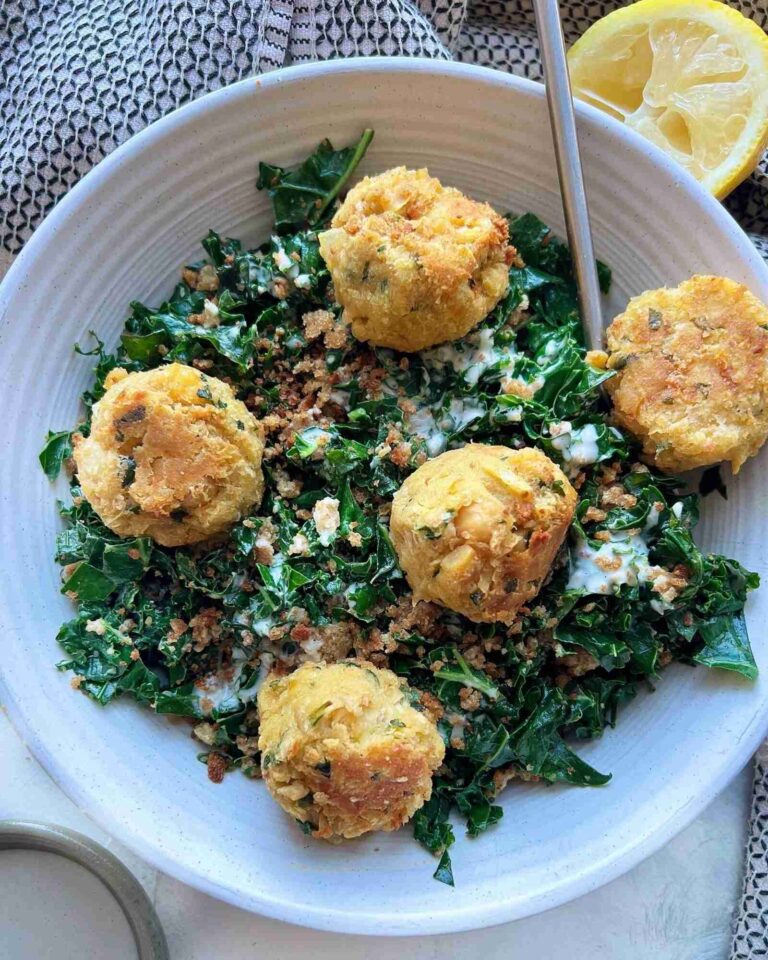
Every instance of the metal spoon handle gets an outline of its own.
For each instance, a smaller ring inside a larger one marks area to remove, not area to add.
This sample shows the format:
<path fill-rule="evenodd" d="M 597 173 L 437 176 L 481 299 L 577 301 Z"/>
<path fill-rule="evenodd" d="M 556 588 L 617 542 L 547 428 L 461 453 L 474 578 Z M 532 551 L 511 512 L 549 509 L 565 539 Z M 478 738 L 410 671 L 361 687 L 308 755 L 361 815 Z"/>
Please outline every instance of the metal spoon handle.
<path fill-rule="evenodd" d="M 533 0 L 542 59 L 549 111 L 568 240 L 573 260 L 585 339 L 589 349 L 602 349 L 603 327 L 599 285 L 580 156 L 572 96 L 559 8 L 558 0 Z"/>

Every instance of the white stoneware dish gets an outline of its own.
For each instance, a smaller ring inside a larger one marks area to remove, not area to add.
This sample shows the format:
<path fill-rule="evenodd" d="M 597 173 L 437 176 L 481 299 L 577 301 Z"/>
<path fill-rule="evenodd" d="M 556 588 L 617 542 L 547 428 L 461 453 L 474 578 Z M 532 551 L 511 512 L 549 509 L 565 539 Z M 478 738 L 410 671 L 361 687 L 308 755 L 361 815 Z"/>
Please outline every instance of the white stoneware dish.
<path fill-rule="evenodd" d="M 401 164 L 428 166 L 431 173 L 502 210 L 533 211 L 561 230 L 562 217 L 542 86 L 483 69 L 440 63 L 376 59 L 297 67 L 222 89 L 157 122 L 110 156 L 59 204 L 18 258 L 0 291 L 0 524 L 3 546 L 0 586 L 0 698 L 31 749 L 69 795 L 107 829 L 160 869 L 236 905 L 316 928 L 371 934 L 417 934 L 462 930 L 519 918 L 578 896 L 627 870 L 687 824 L 744 765 L 768 728 L 768 588 L 751 598 L 747 614 L 761 678 L 752 685 L 731 675 L 676 666 L 665 674 L 655 693 L 641 696 L 623 712 L 618 728 L 597 742 L 578 747 L 589 762 L 614 776 L 604 789 L 521 786 L 504 794 L 505 819 L 490 834 L 472 842 L 461 835 L 454 852 L 455 891 L 430 879 L 434 863 L 405 830 L 335 847 L 308 841 L 268 797 L 262 785 L 232 774 L 218 787 L 208 782 L 187 727 L 121 702 L 104 709 L 71 691 L 68 678 L 56 671 L 56 629 L 71 613 L 50 554 L 58 522 L 53 494 L 36 461 L 45 430 L 69 427 L 78 415 L 78 396 L 89 383 L 91 362 L 75 355 L 71 346 L 94 329 L 112 346 L 133 298 L 155 303 L 171 290 L 180 264 L 199 255 L 198 241 L 210 227 L 250 241 L 266 238 L 270 223 L 267 198 L 254 190 L 258 159 L 284 164 L 300 160 L 326 135 L 339 145 L 352 141 L 366 125 L 377 130 L 363 173 Z M 696 272 L 714 272 L 738 279 L 768 301 L 768 271 L 744 234 L 717 202 L 659 152 L 609 118 L 580 105 L 578 116 L 597 252 L 614 270 L 615 286 L 606 313 L 645 288 L 677 282 Z M 768 452 L 729 481 L 729 501 L 708 497 L 698 538 L 761 573 L 766 572 L 764 482 Z"/>

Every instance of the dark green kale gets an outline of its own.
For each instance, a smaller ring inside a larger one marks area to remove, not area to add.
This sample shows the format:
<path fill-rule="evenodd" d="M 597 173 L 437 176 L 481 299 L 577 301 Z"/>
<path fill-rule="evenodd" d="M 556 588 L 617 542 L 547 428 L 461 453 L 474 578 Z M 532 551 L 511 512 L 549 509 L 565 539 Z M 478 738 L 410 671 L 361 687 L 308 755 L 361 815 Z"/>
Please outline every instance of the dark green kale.
<path fill-rule="evenodd" d="M 510 224 L 510 238 L 527 267 L 542 271 L 554 277 L 570 281 L 574 280 L 572 259 L 567 245 L 553 234 L 550 228 L 531 212 L 511 219 Z M 610 287 L 611 279 L 610 269 L 598 260 L 597 265 L 600 286 L 603 293 L 607 293 Z"/>
<path fill-rule="evenodd" d="M 365 130 L 356 146 L 335 151 L 327 138 L 321 142 L 315 152 L 296 168 L 288 170 L 262 162 L 259 166 L 258 188 L 267 190 L 273 205 L 276 231 L 281 235 L 308 226 L 314 227 L 322 224 L 333 202 L 343 188 L 362 159 L 373 137 L 373 130 Z"/>
<path fill-rule="evenodd" d="M 72 431 L 53 432 L 49 431 L 46 437 L 45 444 L 39 456 L 40 464 L 46 475 L 51 480 L 55 480 L 59 475 L 63 462 L 72 455 L 72 447 L 71 443 Z"/>
<path fill-rule="evenodd" d="M 406 356 L 349 342 L 329 347 L 305 328 L 304 316 L 319 310 L 330 324 L 340 320 L 316 237 L 372 138 L 368 130 L 356 145 L 337 152 L 325 140 L 305 163 L 290 171 L 262 163 L 258 180 L 274 204 L 276 236 L 253 250 L 211 231 L 202 243 L 208 260 L 187 265 L 171 297 L 156 310 L 136 302 L 114 354 L 99 341 L 82 355 L 95 357 L 94 384 L 84 396 L 86 411 L 103 395 L 106 376 L 117 366 L 136 372 L 177 360 L 224 379 L 256 415 L 274 421 L 264 465 L 266 491 L 259 510 L 214 542 L 168 550 L 143 537 L 122 540 L 103 525 L 73 482 L 73 504 L 61 509 L 66 528 L 57 537 L 56 559 L 64 567 L 63 590 L 77 602 L 77 616 L 62 626 L 58 638 L 79 688 L 102 704 L 124 694 L 161 713 L 191 718 L 210 769 L 258 770 L 256 692 L 271 663 L 294 667 L 302 658 L 301 638 L 341 633 L 362 657 L 372 650 L 409 683 L 416 708 L 435 708 L 447 752 L 430 800 L 413 816 L 414 836 L 440 858 L 434 877 L 453 886 L 451 815 L 458 812 L 472 838 L 498 823 L 504 811 L 495 799 L 508 780 L 600 786 L 611 776 L 593 769 L 570 748 L 574 741 L 596 737 L 615 724 L 622 705 L 658 681 L 662 668 L 673 660 L 731 670 L 751 679 L 757 672 L 744 625 L 744 603 L 759 579 L 731 559 L 704 554 L 693 541 L 699 498 L 638 463 L 637 446 L 611 423 L 600 386 L 612 374 L 587 361 L 568 249 L 532 214 L 510 220 L 511 237 L 526 265 L 511 267 L 509 291 L 482 325 L 460 341 Z M 423 630 L 400 628 L 396 615 L 411 602 L 388 532 L 387 505 L 405 477 L 425 459 L 470 440 L 519 447 L 536 443 L 578 481 L 579 500 L 570 536 L 540 592 L 513 626 L 475 624 L 444 610 Z M 72 452 L 69 432 L 49 434 L 39 462 L 52 479 Z M 601 579 L 592 559 L 601 551 L 622 562 L 613 580 Z M 323 506 L 338 511 L 338 526 L 320 533 L 314 515 Z M 334 392 L 319 399 L 316 377 L 326 377 Z M 128 457 L 121 468 L 130 484 L 137 466 Z M 291 418 L 316 403 L 312 417 Z M 603 290 L 611 279 L 599 264 Z M 88 435 L 88 418 L 77 430 Z"/>

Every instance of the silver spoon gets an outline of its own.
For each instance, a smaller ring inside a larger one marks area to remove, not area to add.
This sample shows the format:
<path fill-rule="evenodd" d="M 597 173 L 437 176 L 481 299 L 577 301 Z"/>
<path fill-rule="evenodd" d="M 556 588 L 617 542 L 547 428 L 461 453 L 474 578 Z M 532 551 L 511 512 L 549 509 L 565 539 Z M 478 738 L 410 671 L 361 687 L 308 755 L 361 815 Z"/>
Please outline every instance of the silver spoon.
<path fill-rule="evenodd" d="M 533 0 L 540 46 L 553 140 L 554 144 L 568 241 L 572 255 L 585 340 L 589 350 L 602 349 L 603 325 L 599 286 L 575 120 L 575 116 L 559 8 L 558 0 Z"/>

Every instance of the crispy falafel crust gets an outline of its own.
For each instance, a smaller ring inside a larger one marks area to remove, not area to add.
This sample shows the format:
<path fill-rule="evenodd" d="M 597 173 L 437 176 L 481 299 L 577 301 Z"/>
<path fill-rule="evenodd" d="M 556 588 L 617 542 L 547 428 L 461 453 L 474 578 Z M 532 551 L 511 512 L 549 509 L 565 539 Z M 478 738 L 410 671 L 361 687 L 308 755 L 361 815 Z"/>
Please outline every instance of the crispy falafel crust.
<path fill-rule="evenodd" d="M 768 308 L 740 283 L 716 276 L 694 276 L 677 287 L 647 291 L 631 300 L 626 310 L 614 319 L 607 331 L 608 367 L 618 373 L 605 384 L 613 402 L 615 421 L 642 442 L 644 459 L 666 472 L 673 474 L 723 461 L 731 462 L 734 473 L 759 450 L 768 435 Z"/>
<path fill-rule="evenodd" d="M 74 456 L 82 492 L 105 524 L 121 537 L 148 536 L 166 547 L 197 542 L 223 532 L 261 500 L 263 489 L 262 459 L 263 433 L 260 424 L 224 382 L 185 365 L 173 363 L 145 372 L 129 373 L 119 368 L 107 375 L 105 396 L 94 407 L 90 435 L 75 441 Z"/>
<path fill-rule="evenodd" d="M 381 669 L 364 660 L 347 660 L 334 664 L 306 663 L 287 676 L 268 676 L 258 695 L 263 779 L 274 798 L 290 815 L 313 827 L 312 836 L 328 840 L 350 839 L 374 830 L 396 830 L 431 797 L 432 776 L 444 758 L 444 744 L 432 720 L 409 704 L 406 684 L 389 670 Z"/>
<path fill-rule="evenodd" d="M 416 600 L 433 600 L 477 622 L 513 622 L 520 608 L 537 594 L 564 539 L 574 513 L 577 495 L 564 473 L 541 451 L 532 447 L 516 450 L 501 446 L 470 444 L 426 462 L 407 478 L 394 497 L 390 525 L 393 543 Z"/>
<path fill-rule="evenodd" d="M 509 246 L 507 222 L 487 204 L 474 201 L 455 189 L 444 187 L 424 169 L 414 171 L 399 167 L 361 181 L 350 192 L 333 219 L 331 228 L 320 235 L 320 249 L 332 275 L 336 297 L 356 338 L 380 346 L 410 352 L 461 337 L 479 323 L 503 297 L 508 287 L 508 266 L 517 258 L 513 247 Z"/>

